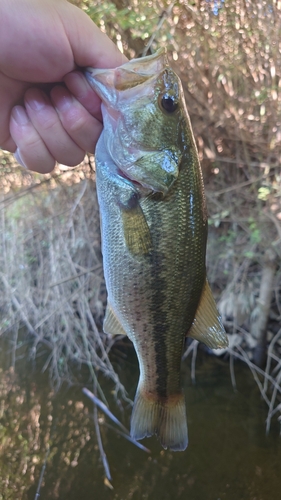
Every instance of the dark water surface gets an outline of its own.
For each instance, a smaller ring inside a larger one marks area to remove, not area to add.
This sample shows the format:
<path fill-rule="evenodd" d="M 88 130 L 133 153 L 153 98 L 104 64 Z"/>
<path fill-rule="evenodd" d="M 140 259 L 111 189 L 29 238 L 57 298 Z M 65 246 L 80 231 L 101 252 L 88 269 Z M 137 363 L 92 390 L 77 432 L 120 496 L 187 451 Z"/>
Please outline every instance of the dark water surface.
<path fill-rule="evenodd" d="M 111 430 L 101 425 L 103 441 L 111 471 L 113 490 L 104 484 L 104 474 L 99 455 L 92 416 L 92 405 L 82 393 L 79 387 L 63 388 L 56 394 L 51 390 L 47 374 L 42 374 L 39 361 L 35 364 L 24 358 L 16 362 L 16 373 L 8 369 L 9 357 L 3 348 L 1 354 L 0 393 L 0 500 L 34 500 L 49 443 L 51 445 L 38 499 L 105 500 L 272 500 L 281 499 L 281 442 L 277 425 L 266 438 L 265 434 L 266 407 L 249 370 L 240 364 L 236 366 L 237 392 L 232 390 L 228 364 L 216 358 L 200 354 L 196 366 L 196 385 L 192 385 L 188 360 L 184 363 L 183 370 L 188 415 L 189 447 L 184 453 L 174 453 L 162 450 L 155 437 L 142 442 L 152 450 L 150 455 L 138 449 Z M 133 391 L 137 381 L 136 359 L 131 360 L 122 364 L 125 376 L 125 386 L 130 383 Z"/>

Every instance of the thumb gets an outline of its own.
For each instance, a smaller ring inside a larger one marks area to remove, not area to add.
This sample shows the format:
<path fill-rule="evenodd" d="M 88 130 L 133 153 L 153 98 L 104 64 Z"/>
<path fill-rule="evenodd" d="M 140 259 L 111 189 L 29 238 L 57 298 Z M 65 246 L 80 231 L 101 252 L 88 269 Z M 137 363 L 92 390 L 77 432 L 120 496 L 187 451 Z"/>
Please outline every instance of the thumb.
<path fill-rule="evenodd" d="M 62 15 L 61 19 L 72 50 L 74 60 L 77 65 L 82 67 L 89 66 L 103 68 L 111 68 L 119 66 L 128 60 L 120 51 L 115 44 L 110 40 L 108 36 L 99 29 L 85 12 L 72 4 L 63 4 L 68 7 L 67 15 Z"/>

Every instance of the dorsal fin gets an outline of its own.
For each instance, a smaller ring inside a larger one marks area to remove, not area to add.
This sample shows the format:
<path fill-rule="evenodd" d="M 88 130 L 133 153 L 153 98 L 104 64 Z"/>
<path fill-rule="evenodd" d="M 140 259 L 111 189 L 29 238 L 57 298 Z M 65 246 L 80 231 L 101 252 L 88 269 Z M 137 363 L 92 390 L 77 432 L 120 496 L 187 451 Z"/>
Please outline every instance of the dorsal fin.
<path fill-rule="evenodd" d="M 191 327 L 187 333 L 187 336 L 202 342 L 212 349 L 224 348 L 228 346 L 228 339 L 213 297 L 207 278 L 204 286 L 194 320 Z"/>
<path fill-rule="evenodd" d="M 117 318 L 110 304 L 108 302 L 106 309 L 105 316 L 103 324 L 103 329 L 105 333 L 113 335 L 126 335 L 126 333 L 124 329 Z"/>

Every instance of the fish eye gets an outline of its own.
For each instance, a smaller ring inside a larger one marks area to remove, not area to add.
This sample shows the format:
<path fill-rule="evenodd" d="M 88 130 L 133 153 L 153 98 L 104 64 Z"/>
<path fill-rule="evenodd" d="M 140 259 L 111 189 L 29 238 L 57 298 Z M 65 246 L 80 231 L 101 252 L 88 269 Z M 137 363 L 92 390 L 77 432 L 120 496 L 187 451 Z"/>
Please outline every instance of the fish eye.
<path fill-rule="evenodd" d="M 169 113 L 172 113 L 176 111 L 178 107 L 178 101 L 172 96 L 168 94 L 164 94 L 161 99 L 161 105 L 163 109 Z"/>

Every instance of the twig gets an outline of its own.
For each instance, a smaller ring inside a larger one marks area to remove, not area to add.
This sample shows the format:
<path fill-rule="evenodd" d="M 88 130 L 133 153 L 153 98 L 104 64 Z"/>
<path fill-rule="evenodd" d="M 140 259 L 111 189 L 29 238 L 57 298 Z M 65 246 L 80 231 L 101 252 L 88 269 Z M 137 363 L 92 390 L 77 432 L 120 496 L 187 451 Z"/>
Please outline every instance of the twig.
<path fill-rule="evenodd" d="M 48 444 L 48 448 L 46 453 L 45 458 L 41 471 L 37 487 L 36 493 L 34 499 L 34 500 L 38 500 L 38 499 L 40 495 L 40 491 L 43 479 L 47 464 L 47 462 L 50 452 L 50 447 Z"/>
<path fill-rule="evenodd" d="M 198 341 L 196 340 L 192 340 L 191 344 L 189 346 L 184 353 L 182 357 L 182 361 L 183 361 L 187 358 L 191 351 L 192 353 L 195 348 L 196 344 L 198 344 Z"/>
<path fill-rule="evenodd" d="M 129 434 L 128 430 L 126 428 L 113 414 L 104 403 L 97 398 L 93 393 L 86 388 L 83 388 L 82 391 L 92 402 L 102 410 L 104 414 L 105 414 L 117 425 L 126 433 Z"/>
<path fill-rule="evenodd" d="M 98 407 L 94 406 L 94 419 L 95 427 L 97 438 L 99 448 L 106 476 L 109 481 L 111 480 L 111 475 L 109 465 L 106 454 L 104 450 L 98 421 L 98 415 L 97 408 Z"/>
<path fill-rule="evenodd" d="M 88 273 L 89 273 L 102 269 L 102 264 L 96 264 L 96 265 L 87 270 L 84 271 L 76 275 L 66 278 L 54 283 L 49 285 L 49 288 L 52 288 L 59 285 L 67 282 L 78 278 Z"/>
<path fill-rule="evenodd" d="M 131 437 L 129 432 L 126 428 L 113 414 L 104 403 L 97 398 L 93 393 L 86 388 L 83 388 L 82 391 L 92 402 L 102 410 L 104 414 L 108 416 L 113 422 L 121 428 L 123 432 L 120 432 L 116 430 L 116 432 L 118 432 L 131 442 L 136 446 L 149 453 L 150 453 L 150 450 L 142 445 L 132 438 Z"/>
<path fill-rule="evenodd" d="M 100 452 L 100 455 L 102 460 L 106 478 L 109 481 L 111 481 L 111 475 L 108 461 L 107 460 L 106 454 L 104 450 L 99 426 L 98 417 L 97 405 L 95 404 L 94 403 L 94 408 L 93 415 L 97 440 Z M 95 377 L 94 382 L 94 389 L 96 392 L 97 388 L 97 380 Z M 112 485 L 109 483 L 111 488 Z"/>
<path fill-rule="evenodd" d="M 38 483 L 34 500 L 38 500 L 38 499 L 40 495 L 40 491 L 43 479 L 47 464 L 48 459 L 50 454 L 51 448 L 50 444 L 49 444 L 53 436 L 53 433 L 56 427 L 56 423 L 57 419 L 55 419 L 55 421 L 52 426 L 49 440 L 47 450 L 45 456 L 44 462 L 42 467 Z"/>
<path fill-rule="evenodd" d="M 101 387 L 99 383 L 94 369 L 93 366 L 90 354 L 87 343 L 87 340 L 85 335 L 83 331 L 82 333 L 82 337 L 84 345 L 86 358 L 87 358 L 87 365 L 89 369 L 91 375 L 94 382 L 95 387 L 98 391 L 100 395 L 107 404 L 107 401 Z"/>
<path fill-rule="evenodd" d="M 243 165 L 251 167 L 256 167 L 273 169 L 278 165 L 274 164 L 271 165 L 258 162 L 247 162 L 243 160 L 219 156 L 215 156 L 213 160 L 211 161 L 216 162 L 223 162 L 232 164 L 237 165 Z M 210 159 L 206 156 L 204 156 L 203 159 Z"/>
<path fill-rule="evenodd" d="M 273 338 L 270 343 L 268 349 L 268 353 L 266 366 L 265 371 L 265 372 L 268 376 L 270 371 L 271 365 L 271 355 L 274 347 L 281 335 L 281 328 Z M 268 386 L 268 380 L 270 380 L 266 377 L 264 380 L 264 391 L 267 392 Z"/>
<path fill-rule="evenodd" d="M 92 329 L 95 334 L 95 336 L 97 343 L 102 355 L 100 358 L 102 362 L 104 362 L 110 374 L 110 376 L 114 382 L 116 386 L 116 390 L 120 390 L 121 388 L 123 399 L 130 403 L 132 402 L 127 396 L 126 391 L 123 386 L 120 382 L 119 378 L 114 369 L 109 359 L 108 354 L 103 343 L 99 333 L 91 311 L 88 302 L 86 302 L 85 307 L 86 311 L 85 312 L 86 316 L 90 323 Z M 107 402 L 103 394 L 102 395 L 103 399 L 106 405 Z M 91 360 L 88 361 L 91 363 Z M 90 370 L 91 372 L 91 367 Z"/>
<path fill-rule="evenodd" d="M 230 364 L 229 362 L 230 372 L 231 380 L 234 391 L 238 390 L 237 389 L 237 386 L 236 381 L 234 367 L 234 360 L 233 355 L 234 354 L 230 353 Z"/>
<path fill-rule="evenodd" d="M 123 437 L 129 441 L 142 450 L 148 453 L 151 453 L 151 450 L 150 450 L 140 443 L 132 438 L 128 433 L 125 433 L 117 429 L 106 422 L 104 422 L 103 425 L 105 425 L 107 428 L 112 430 L 119 435 Z"/>
<path fill-rule="evenodd" d="M 111 475 L 110 470 L 105 451 L 104 450 L 102 441 L 101 436 L 98 420 L 97 406 L 95 404 L 94 409 L 94 414 L 93 412 L 94 417 L 94 421 L 96 434 L 99 448 L 101 457 L 103 464 L 105 472 L 106 477 L 110 482 L 111 478 Z"/>
<path fill-rule="evenodd" d="M 70 211 L 68 226 L 68 230 L 69 230 L 71 226 L 72 220 L 73 215 L 81 200 L 85 193 L 87 186 L 87 182 L 86 180 L 82 182 L 82 187 L 72 207 Z"/>
<path fill-rule="evenodd" d="M 281 379 L 281 370 L 280 370 L 276 379 L 276 384 L 273 391 L 269 407 L 268 415 L 266 421 L 266 432 L 267 436 L 270 430 L 271 420 L 273 414 L 275 399 L 276 401 L 277 392 L 277 388 L 279 386 Z"/>
<path fill-rule="evenodd" d="M 191 375 L 192 383 L 195 384 L 196 382 L 195 367 L 196 369 L 196 361 L 198 346 L 199 343 L 197 342 L 198 343 L 194 344 L 194 348 L 192 354 L 191 371 Z"/>
<path fill-rule="evenodd" d="M 251 179 L 249 180 L 235 185 L 212 193 L 213 196 L 218 196 L 222 194 L 237 190 L 241 188 L 255 183 L 258 182 L 263 179 L 267 178 L 267 177 L 264 173 L 263 175 L 258 177 L 255 179 Z"/>
<path fill-rule="evenodd" d="M 172 11 L 175 3 L 175 1 L 169 5 L 167 9 L 163 11 L 159 17 L 158 23 L 153 34 L 152 35 L 149 40 L 148 43 L 144 49 L 142 55 L 143 57 L 146 56 L 154 41 L 164 22 L 171 14 Z"/>
<path fill-rule="evenodd" d="M 270 411 L 270 418 L 272 419 L 273 416 L 279 411 L 281 414 L 281 403 L 279 403 L 271 413 Z M 278 419 L 279 421 L 281 417 L 279 415 Z"/>
<path fill-rule="evenodd" d="M 268 378 L 275 387 L 276 383 L 274 379 L 268 375 L 261 369 L 251 362 L 243 349 L 239 346 L 236 347 L 238 348 L 241 353 L 241 355 L 232 349 L 228 347 L 228 352 L 233 354 L 234 356 L 243 361 L 246 362 L 252 373 L 255 380 L 264 399 L 268 406 L 270 405 L 270 402 L 266 394 L 260 381 L 257 376 L 257 372 L 262 374 L 263 376 L 267 376 Z M 281 394 L 281 387 L 278 386 L 277 391 L 278 389 Z"/>

